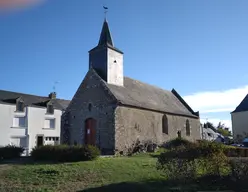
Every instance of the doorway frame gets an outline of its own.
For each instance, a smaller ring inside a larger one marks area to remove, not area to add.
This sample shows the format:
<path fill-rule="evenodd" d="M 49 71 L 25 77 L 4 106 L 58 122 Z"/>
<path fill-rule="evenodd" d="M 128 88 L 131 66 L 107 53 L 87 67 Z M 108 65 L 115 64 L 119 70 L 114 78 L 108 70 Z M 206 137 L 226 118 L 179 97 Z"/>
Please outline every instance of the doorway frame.
<path fill-rule="evenodd" d="M 42 137 L 43 138 L 43 142 L 42 145 L 43 147 L 45 143 L 44 140 L 44 134 L 37 134 L 36 137 L 36 145 L 34 146 L 38 147 L 38 137 Z"/>
<path fill-rule="evenodd" d="M 97 124 L 97 120 L 95 118 L 91 117 L 87 118 L 84 121 L 84 144 L 86 145 L 92 145 L 96 146 L 97 144 L 97 128 L 96 130 Z M 88 128 L 88 124 L 87 124 L 91 119 L 92 123 L 90 128 L 91 134 L 93 131 L 94 135 L 95 136 L 90 136 L 93 137 L 93 140 L 92 137 L 90 143 L 91 143 L 91 144 L 89 144 L 88 141 L 88 132 L 87 134 Z M 94 143 L 93 145 L 92 143 Z"/>

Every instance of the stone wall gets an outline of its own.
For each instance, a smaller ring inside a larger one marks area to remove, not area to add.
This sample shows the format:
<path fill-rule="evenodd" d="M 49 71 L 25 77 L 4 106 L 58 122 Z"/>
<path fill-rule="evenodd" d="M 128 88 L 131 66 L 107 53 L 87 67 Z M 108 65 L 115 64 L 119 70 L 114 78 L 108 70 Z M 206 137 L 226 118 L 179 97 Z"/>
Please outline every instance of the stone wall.
<path fill-rule="evenodd" d="M 68 124 L 67 129 L 69 129 L 70 140 L 70 144 L 85 144 L 85 120 L 89 118 L 94 118 L 96 121 L 96 145 L 104 152 L 108 153 L 114 150 L 114 111 L 116 106 L 115 103 L 116 103 L 114 99 L 98 75 L 91 69 L 86 76 L 84 80 L 79 87 L 68 108 L 66 112 L 68 114 Z M 89 108 L 89 104 L 91 104 L 91 108 Z"/>
<path fill-rule="evenodd" d="M 141 141 L 153 141 L 154 143 L 161 144 L 169 140 L 178 137 L 177 132 L 181 130 L 181 136 L 186 139 L 193 141 L 200 139 L 200 123 L 199 119 L 197 119 L 181 116 L 170 115 L 166 114 L 168 121 L 168 134 L 162 133 L 162 118 L 164 114 L 162 113 L 155 112 L 122 106 L 117 106 L 115 113 L 115 124 L 116 128 L 115 139 L 115 149 L 120 152 L 121 151 L 125 152 L 137 139 Z M 190 123 L 190 136 L 186 136 L 186 120 L 188 119 Z"/>

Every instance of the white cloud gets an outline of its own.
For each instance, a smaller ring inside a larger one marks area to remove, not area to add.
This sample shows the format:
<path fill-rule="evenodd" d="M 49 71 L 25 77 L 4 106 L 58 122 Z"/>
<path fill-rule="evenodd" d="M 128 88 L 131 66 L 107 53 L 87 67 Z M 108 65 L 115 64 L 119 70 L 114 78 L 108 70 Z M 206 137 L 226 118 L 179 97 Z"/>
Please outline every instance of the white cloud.
<path fill-rule="evenodd" d="M 222 112 L 230 112 L 234 110 L 244 98 L 248 93 L 248 85 L 241 87 L 227 90 L 219 91 L 211 91 L 194 93 L 194 94 L 183 97 L 188 104 L 195 110 L 200 111 L 200 113 Z"/>
<path fill-rule="evenodd" d="M 227 119 L 213 118 L 207 118 L 201 117 L 200 121 L 202 122 L 200 123 L 206 123 L 207 121 L 213 123 L 216 127 L 220 121 L 223 125 L 224 123 L 226 127 L 231 128 L 232 128 L 231 122 L 232 121 Z"/>

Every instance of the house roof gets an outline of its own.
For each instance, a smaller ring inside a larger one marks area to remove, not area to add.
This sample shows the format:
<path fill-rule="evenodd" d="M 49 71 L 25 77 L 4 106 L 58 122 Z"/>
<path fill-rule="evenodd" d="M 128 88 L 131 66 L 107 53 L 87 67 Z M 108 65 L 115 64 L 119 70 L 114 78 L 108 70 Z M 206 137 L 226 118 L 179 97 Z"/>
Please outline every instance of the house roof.
<path fill-rule="evenodd" d="M 243 100 L 241 102 L 236 108 L 233 112 L 230 113 L 233 113 L 245 111 L 248 111 L 248 93 Z"/>
<path fill-rule="evenodd" d="M 111 84 L 105 83 L 108 88 L 120 103 L 120 104 L 132 106 L 136 107 L 141 108 L 168 113 L 188 116 L 198 118 L 196 114 L 194 114 L 181 102 L 177 96 L 170 91 L 159 88 L 155 86 L 144 83 L 140 81 L 135 80 L 128 77 L 124 77 L 124 86 L 119 86 Z"/>
<path fill-rule="evenodd" d="M 57 99 L 52 99 L 52 100 L 48 97 L 39 96 L 26 94 L 22 93 L 12 92 L 10 91 L 0 90 L 0 103 L 13 104 L 15 104 L 16 100 L 16 99 L 21 98 L 26 106 L 34 106 L 45 107 L 48 102 L 51 101 L 55 109 L 64 110 L 67 108 L 70 102 L 69 100 Z"/>

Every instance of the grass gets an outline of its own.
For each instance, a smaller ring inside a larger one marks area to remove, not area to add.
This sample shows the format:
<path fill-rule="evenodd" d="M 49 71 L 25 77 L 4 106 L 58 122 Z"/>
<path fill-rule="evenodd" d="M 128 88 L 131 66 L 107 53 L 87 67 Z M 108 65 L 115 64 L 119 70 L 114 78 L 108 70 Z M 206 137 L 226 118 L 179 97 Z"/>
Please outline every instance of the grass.
<path fill-rule="evenodd" d="M 217 189 L 216 184 L 210 183 L 207 184 L 195 183 L 178 184 L 168 180 L 164 174 L 164 173 L 156 169 L 157 155 L 159 154 L 142 154 L 131 157 L 112 157 L 100 158 L 94 161 L 58 164 L 41 164 L 33 165 L 35 164 L 17 165 L 12 164 L 6 165 L 0 165 L 0 191 L 3 192 L 51 192 L 76 192 L 74 191 L 83 192 L 102 192 L 106 191 L 109 192 L 116 191 L 120 192 L 129 191 L 127 192 L 140 191 L 144 192 L 153 191 L 173 191 L 171 187 L 179 187 L 183 188 L 183 191 L 193 191 L 202 190 L 210 187 Z M 222 185 L 218 187 L 225 188 Z M 174 191 L 178 191 L 176 188 Z"/>
<path fill-rule="evenodd" d="M 18 192 L 25 191 L 49 192 L 56 191 L 82 191 L 90 188 L 94 188 L 115 183 L 132 182 L 140 182 L 148 180 L 160 180 L 164 179 L 163 173 L 156 170 L 156 158 L 153 158 L 147 155 L 147 156 L 128 157 L 104 158 L 99 158 L 98 160 L 85 162 L 60 164 L 26 165 L 0 165 L 0 191 L 14 191 Z"/>

